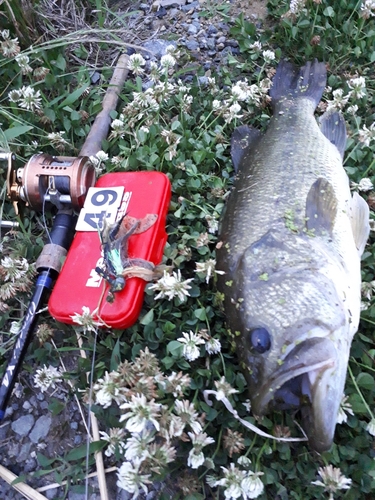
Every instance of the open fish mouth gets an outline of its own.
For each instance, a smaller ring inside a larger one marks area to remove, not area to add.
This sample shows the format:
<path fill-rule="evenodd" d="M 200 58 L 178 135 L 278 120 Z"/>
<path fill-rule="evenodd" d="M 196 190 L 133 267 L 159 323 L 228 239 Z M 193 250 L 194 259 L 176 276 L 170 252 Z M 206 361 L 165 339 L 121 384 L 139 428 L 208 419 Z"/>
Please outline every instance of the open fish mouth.
<path fill-rule="evenodd" d="M 312 447 L 318 451 L 323 451 L 331 447 L 337 418 L 337 414 L 343 390 L 337 378 L 338 371 L 338 354 L 332 341 L 326 338 L 312 338 L 302 342 L 289 353 L 278 370 L 264 383 L 254 396 L 252 403 L 253 412 L 257 415 L 263 415 L 272 410 L 301 410 L 302 420 L 302 426 L 309 440 Z"/>

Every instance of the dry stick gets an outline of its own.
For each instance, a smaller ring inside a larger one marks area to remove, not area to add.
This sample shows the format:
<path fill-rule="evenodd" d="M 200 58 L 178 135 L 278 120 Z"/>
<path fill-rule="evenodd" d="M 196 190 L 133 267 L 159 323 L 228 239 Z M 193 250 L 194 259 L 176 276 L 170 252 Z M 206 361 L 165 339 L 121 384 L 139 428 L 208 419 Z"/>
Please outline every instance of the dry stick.
<path fill-rule="evenodd" d="M 66 485 L 69 481 L 63 481 L 60 483 L 53 483 L 49 485 L 44 486 L 37 489 L 38 492 L 43 492 Z M 104 471 L 106 474 L 112 472 L 117 471 L 117 467 L 116 466 L 112 466 L 112 467 L 105 469 Z M 98 475 L 97 471 L 89 474 L 88 473 L 87 478 L 97 477 L 96 476 Z"/>
<path fill-rule="evenodd" d="M 4 467 L 5 466 L 0 465 L 0 477 L 2 478 L 9 484 L 17 491 L 21 493 L 23 496 L 29 500 L 48 500 L 47 498 L 23 482 L 20 482 L 14 485 L 11 483 L 19 477 L 16 475 Z"/>
<path fill-rule="evenodd" d="M 102 103 L 102 110 L 97 116 L 93 124 L 80 152 L 80 156 L 92 156 L 102 149 L 102 142 L 107 136 L 110 126 L 111 120 L 110 113 L 116 109 L 119 94 L 122 89 L 128 73 L 128 63 L 129 59 L 126 54 L 122 54 L 119 59 L 115 68 L 110 82 Z M 101 451 L 97 451 L 95 454 L 97 473 L 101 500 L 109 500 L 104 469 L 103 455 Z M 99 441 L 100 437 L 97 419 L 94 413 L 90 412 L 93 441 Z M 86 358 L 86 353 L 82 348 L 82 339 L 77 332 L 77 337 L 80 349 L 81 357 Z"/>

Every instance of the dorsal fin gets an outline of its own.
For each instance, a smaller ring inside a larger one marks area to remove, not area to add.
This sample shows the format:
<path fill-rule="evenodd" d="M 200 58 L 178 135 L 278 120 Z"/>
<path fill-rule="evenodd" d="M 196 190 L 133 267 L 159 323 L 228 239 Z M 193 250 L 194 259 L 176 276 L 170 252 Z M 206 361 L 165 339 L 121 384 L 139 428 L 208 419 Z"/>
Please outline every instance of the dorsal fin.
<path fill-rule="evenodd" d="M 325 112 L 320 119 L 321 131 L 330 142 L 335 145 L 340 153 L 343 159 L 345 151 L 346 146 L 347 136 L 346 130 L 345 121 L 343 117 L 340 113 L 336 112 Z"/>
<path fill-rule="evenodd" d="M 247 125 L 243 125 L 236 128 L 232 134 L 231 143 L 231 156 L 235 171 L 237 173 L 244 157 L 250 155 L 253 148 L 262 135 L 260 131 Z"/>

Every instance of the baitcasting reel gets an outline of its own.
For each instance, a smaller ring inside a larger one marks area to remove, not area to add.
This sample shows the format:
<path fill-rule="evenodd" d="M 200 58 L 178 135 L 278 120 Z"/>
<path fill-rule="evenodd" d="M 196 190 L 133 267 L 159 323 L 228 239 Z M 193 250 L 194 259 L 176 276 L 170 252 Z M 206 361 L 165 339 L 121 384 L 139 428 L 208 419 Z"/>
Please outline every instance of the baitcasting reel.
<path fill-rule="evenodd" d="M 17 168 L 12 164 L 15 157 L 13 153 L 0 153 L 0 160 L 8 160 L 7 185 L 7 195 L 13 204 L 17 216 L 19 212 L 18 202 L 23 202 L 33 210 L 41 210 L 45 204 L 51 204 L 60 209 L 72 209 L 78 212 L 83 206 L 88 189 L 94 185 L 96 180 L 95 169 L 87 156 L 75 157 L 59 157 L 46 154 L 37 154 L 31 157 L 23 168 Z"/>

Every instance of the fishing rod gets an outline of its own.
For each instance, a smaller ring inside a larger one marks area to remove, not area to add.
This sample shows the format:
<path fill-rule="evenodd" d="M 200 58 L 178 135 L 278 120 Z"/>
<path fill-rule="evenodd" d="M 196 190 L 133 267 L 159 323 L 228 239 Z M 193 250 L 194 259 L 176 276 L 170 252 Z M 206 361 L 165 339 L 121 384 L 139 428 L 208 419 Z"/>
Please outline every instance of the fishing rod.
<path fill-rule="evenodd" d="M 0 420 L 3 419 L 18 374 L 37 323 L 38 311 L 51 290 L 62 266 L 62 262 L 74 238 L 77 217 L 76 212 L 82 208 L 88 189 L 96 183 L 95 169 L 88 156 L 94 156 L 101 148 L 102 141 L 107 137 L 111 121 L 110 112 L 116 109 L 119 93 L 123 86 L 128 73 L 128 55 L 122 54 L 118 61 L 102 104 L 102 111 L 97 115 L 78 157 L 57 157 L 45 154 L 34 155 L 23 169 L 16 169 L 13 165 L 14 155 L 10 153 L 0 153 L 0 160 L 8 160 L 7 187 L 8 198 L 13 202 L 17 216 L 19 212 L 18 203 L 23 201 L 28 206 L 37 210 L 53 204 L 58 210 L 49 237 L 49 243 L 45 245 L 36 263 L 38 275 L 33 293 L 0 385 Z"/>

